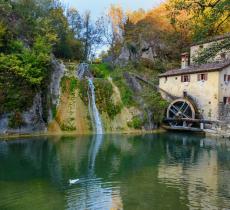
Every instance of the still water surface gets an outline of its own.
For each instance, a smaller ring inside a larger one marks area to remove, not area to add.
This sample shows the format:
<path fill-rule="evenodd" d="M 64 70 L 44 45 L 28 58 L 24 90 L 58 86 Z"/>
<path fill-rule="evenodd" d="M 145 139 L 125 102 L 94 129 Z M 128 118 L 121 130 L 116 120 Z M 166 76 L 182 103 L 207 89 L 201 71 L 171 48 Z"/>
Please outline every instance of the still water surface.
<path fill-rule="evenodd" d="M 76 209 L 128 209 L 133 210 L 138 209 L 142 210 L 149 209 L 163 210 L 168 209 L 230 209 L 230 140 L 211 139 L 185 134 L 165 133 L 138 136 L 118 135 L 108 135 L 65 137 L 40 137 L 8 141 L 0 141 L 0 210 L 60 210 L 65 209 L 69 210 Z M 69 179 L 76 179 L 80 179 L 76 185 L 69 185 Z"/>

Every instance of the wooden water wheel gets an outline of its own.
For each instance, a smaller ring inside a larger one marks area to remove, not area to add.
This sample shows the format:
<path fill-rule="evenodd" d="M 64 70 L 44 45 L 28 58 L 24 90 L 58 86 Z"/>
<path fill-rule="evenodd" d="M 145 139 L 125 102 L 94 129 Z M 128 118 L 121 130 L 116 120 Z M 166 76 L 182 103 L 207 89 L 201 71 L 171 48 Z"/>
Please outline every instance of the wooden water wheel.
<path fill-rule="evenodd" d="M 185 123 L 186 125 L 187 126 L 191 126 L 192 124 L 186 124 L 186 118 L 188 120 L 196 119 L 195 118 L 195 108 L 194 106 L 189 100 L 185 99 L 177 99 L 170 104 L 167 110 L 167 118 L 175 120 L 176 121 L 171 121 L 170 124 L 172 126 L 185 126 Z M 182 121 L 182 119 L 185 119 L 185 121 Z"/>

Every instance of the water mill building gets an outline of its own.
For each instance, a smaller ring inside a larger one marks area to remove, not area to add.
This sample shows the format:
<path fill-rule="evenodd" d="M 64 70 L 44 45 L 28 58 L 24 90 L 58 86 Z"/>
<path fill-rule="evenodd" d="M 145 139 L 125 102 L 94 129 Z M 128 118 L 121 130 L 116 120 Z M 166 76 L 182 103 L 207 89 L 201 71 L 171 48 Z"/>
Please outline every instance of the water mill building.
<path fill-rule="evenodd" d="M 212 121 L 219 121 L 230 122 L 230 50 L 223 50 L 218 53 L 215 58 L 211 59 L 205 64 L 197 65 L 194 61 L 200 51 L 211 46 L 211 45 L 230 38 L 230 34 L 227 34 L 215 37 L 207 42 L 199 43 L 190 47 L 190 53 L 183 53 L 181 56 L 181 68 L 171 70 L 159 75 L 159 89 L 163 98 L 164 98 L 171 102 L 167 110 L 167 119 L 200 119 Z M 189 122 L 184 121 L 188 126 Z"/>

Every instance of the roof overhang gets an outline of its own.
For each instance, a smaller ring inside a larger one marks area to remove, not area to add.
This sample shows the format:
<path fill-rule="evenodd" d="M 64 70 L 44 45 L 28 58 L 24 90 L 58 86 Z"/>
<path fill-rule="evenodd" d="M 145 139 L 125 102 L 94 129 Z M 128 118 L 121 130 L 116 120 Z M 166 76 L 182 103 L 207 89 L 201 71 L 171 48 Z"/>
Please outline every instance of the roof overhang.
<path fill-rule="evenodd" d="M 170 70 L 164 73 L 159 75 L 160 78 L 163 77 L 177 76 L 180 75 L 193 74 L 209 72 L 221 71 L 223 69 L 229 66 L 230 66 L 230 60 L 227 60 L 227 61 L 220 63 L 221 62 L 215 63 L 211 63 L 205 64 L 198 66 L 189 66 L 188 68 L 182 69 L 178 69 Z"/>

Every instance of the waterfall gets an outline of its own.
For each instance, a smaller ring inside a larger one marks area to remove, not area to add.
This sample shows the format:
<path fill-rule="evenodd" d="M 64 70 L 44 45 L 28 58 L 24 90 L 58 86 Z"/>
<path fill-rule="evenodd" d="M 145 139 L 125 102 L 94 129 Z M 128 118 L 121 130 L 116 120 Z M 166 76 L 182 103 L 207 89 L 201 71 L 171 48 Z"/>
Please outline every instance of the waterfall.
<path fill-rule="evenodd" d="M 80 63 L 78 66 L 77 71 L 77 75 L 76 75 L 80 80 L 87 76 L 88 77 L 92 77 L 91 72 L 89 70 L 89 64 L 85 63 Z"/>
<path fill-rule="evenodd" d="M 93 82 L 93 76 L 90 71 L 89 66 L 90 65 L 86 63 L 82 63 L 78 66 L 76 74 L 77 78 L 81 80 L 82 79 L 87 78 L 88 82 L 89 89 L 88 93 L 89 103 L 89 111 L 92 122 L 92 124 L 93 128 L 97 135 L 98 134 L 103 134 L 103 128 L 102 123 L 99 112 L 97 108 L 96 103 L 95 88 Z"/>
<path fill-rule="evenodd" d="M 91 114 L 91 118 L 94 124 L 93 123 L 93 127 L 95 127 L 96 134 L 103 134 L 103 130 L 102 123 L 99 112 L 96 105 L 95 88 L 93 83 L 93 79 L 92 78 L 88 78 L 89 90 L 89 111 Z"/>

